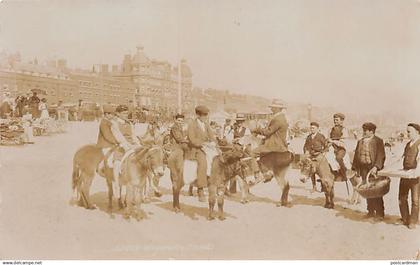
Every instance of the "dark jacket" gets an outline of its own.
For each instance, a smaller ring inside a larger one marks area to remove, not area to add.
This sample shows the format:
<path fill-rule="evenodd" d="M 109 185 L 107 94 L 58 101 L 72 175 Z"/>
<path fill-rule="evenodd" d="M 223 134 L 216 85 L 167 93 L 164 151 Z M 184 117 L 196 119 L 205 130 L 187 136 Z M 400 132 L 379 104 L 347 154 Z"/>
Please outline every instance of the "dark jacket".
<path fill-rule="evenodd" d="M 188 150 L 188 142 L 186 134 L 183 129 L 182 126 L 176 123 L 171 127 L 170 134 L 172 148 L 181 148 L 185 151 L 186 150 Z"/>
<path fill-rule="evenodd" d="M 376 136 L 372 136 L 374 137 L 370 140 L 369 146 L 370 150 L 370 155 L 372 163 L 373 164 L 369 165 L 371 168 L 375 167 L 379 170 L 383 169 L 385 160 L 385 152 L 384 143 L 382 139 Z M 360 157 L 361 147 L 363 143 L 363 139 L 358 141 L 355 152 L 352 167 L 353 171 L 354 170 L 360 169 L 363 165 L 360 161 Z"/>
<path fill-rule="evenodd" d="M 307 137 L 303 148 L 304 149 L 304 153 L 309 152 L 310 155 L 315 156 L 323 152 L 325 152 L 324 151 L 326 147 L 327 141 L 324 135 L 320 133 L 317 133 L 315 137 L 313 139 L 311 134 Z"/>
<path fill-rule="evenodd" d="M 420 140 L 417 140 L 411 147 L 410 145 L 411 141 L 407 143 L 405 148 L 404 153 L 403 166 L 404 170 L 408 170 L 417 168 L 417 159 L 419 151 L 420 141 Z"/>
<path fill-rule="evenodd" d="M 197 119 L 193 119 L 188 125 L 188 133 L 187 131 L 189 143 L 191 147 L 191 157 L 194 158 L 196 157 L 196 153 L 200 151 L 204 142 L 213 142 L 217 141 L 208 123 L 206 122 L 204 128 L 205 126 L 204 131 L 203 131 L 198 123 Z"/>
<path fill-rule="evenodd" d="M 113 134 L 111 130 L 111 123 L 112 122 L 107 119 L 103 118 L 100 123 L 99 130 L 99 132 L 97 142 L 97 146 L 103 148 L 113 147 L 114 146 L 118 144 L 118 142 Z"/>

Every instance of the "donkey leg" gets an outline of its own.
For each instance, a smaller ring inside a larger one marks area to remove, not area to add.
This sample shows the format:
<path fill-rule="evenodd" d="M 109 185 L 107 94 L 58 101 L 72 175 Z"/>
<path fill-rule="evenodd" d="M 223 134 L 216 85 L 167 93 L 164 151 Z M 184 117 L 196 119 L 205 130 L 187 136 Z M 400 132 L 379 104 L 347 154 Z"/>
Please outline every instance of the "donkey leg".
<path fill-rule="evenodd" d="M 278 206 L 287 206 L 288 204 L 288 194 L 290 189 L 290 185 L 289 184 L 287 179 L 286 181 L 286 176 L 287 168 L 283 168 L 285 169 L 276 170 L 275 175 L 275 176 L 281 192 L 281 196 L 280 201 L 275 205 Z"/>
<path fill-rule="evenodd" d="M 239 176 L 236 177 L 239 184 L 241 195 L 241 203 L 243 203 L 244 204 L 249 202 L 248 197 L 248 190 L 249 188 L 245 180 L 244 180 Z"/>
<path fill-rule="evenodd" d="M 90 194 L 90 189 L 94 176 L 94 172 L 82 172 L 83 178 L 83 180 L 81 192 L 81 196 L 84 202 L 84 205 L 86 209 L 96 209 L 96 207 L 90 203 L 90 197 L 89 192 Z"/>
<path fill-rule="evenodd" d="M 218 215 L 219 220 L 224 220 L 226 219 L 224 213 L 223 206 L 224 208 L 224 197 L 225 187 L 223 184 L 222 186 L 217 188 L 217 197 L 218 209 L 219 217 Z"/>
<path fill-rule="evenodd" d="M 215 219 L 214 214 L 214 209 L 216 202 L 216 196 L 217 188 L 215 185 L 211 184 L 208 189 L 209 189 L 209 195 L 208 199 L 209 203 L 209 209 L 208 220 L 213 220 Z"/>
<path fill-rule="evenodd" d="M 112 176 L 107 175 L 106 178 L 107 185 L 108 189 L 108 209 L 112 215 L 112 211 L 113 205 L 112 206 L 113 195 L 113 189 Z"/>

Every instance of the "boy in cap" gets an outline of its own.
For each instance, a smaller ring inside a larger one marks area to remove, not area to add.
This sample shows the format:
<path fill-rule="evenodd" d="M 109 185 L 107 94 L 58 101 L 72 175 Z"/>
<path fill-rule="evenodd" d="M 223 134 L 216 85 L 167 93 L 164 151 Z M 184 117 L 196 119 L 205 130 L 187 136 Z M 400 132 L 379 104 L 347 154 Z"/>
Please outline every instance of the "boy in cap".
<path fill-rule="evenodd" d="M 334 153 L 337 161 L 339 165 L 338 174 L 341 178 L 346 179 L 346 174 L 347 168 L 344 161 L 346 154 L 346 146 L 343 140 L 349 138 L 349 134 L 347 128 L 344 127 L 344 123 L 345 115 L 341 113 L 335 113 L 333 116 L 334 125 L 331 130 L 330 133 L 329 141 L 332 145 L 334 149 Z"/>
<path fill-rule="evenodd" d="M 376 125 L 370 122 L 362 124 L 363 134 L 363 138 L 358 141 L 355 152 L 352 169 L 358 172 L 361 177 L 363 182 L 372 175 L 376 175 L 379 170 L 383 169 L 385 160 L 385 152 L 384 143 L 382 139 L 375 135 L 376 129 Z M 365 217 L 370 218 L 374 217 L 378 221 L 382 221 L 384 218 L 384 206 L 383 197 L 367 199 L 367 207 L 368 213 Z"/>
<path fill-rule="evenodd" d="M 311 132 L 306 139 L 303 149 L 304 150 L 305 158 L 308 158 L 312 160 L 312 161 L 316 161 L 319 156 L 320 155 L 326 150 L 327 140 L 324 135 L 319 132 L 319 124 L 316 122 L 311 122 L 310 125 L 310 130 Z M 312 181 L 313 191 L 317 191 L 316 186 L 315 172 L 310 175 Z"/>
<path fill-rule="evenodd" d="M 203 148 L 211 143 L 211 145 L 216 146 L 216 140 L 214 135 L 207 121 L 209 110 L 206 106 L 199 105 L 195 108 L 196 118 L 191 121 L 188 125 L 187 134 L 191 149 L 191 158 L 197 160 L 197 178 L 198 196 L 200 202 L 205 202 L 204 189 L 207 185 L 207 176 L 210 175 L 209 173 L 211 165 L 210 161 L 206 161 L 211 159 L 205 152 Z"/>

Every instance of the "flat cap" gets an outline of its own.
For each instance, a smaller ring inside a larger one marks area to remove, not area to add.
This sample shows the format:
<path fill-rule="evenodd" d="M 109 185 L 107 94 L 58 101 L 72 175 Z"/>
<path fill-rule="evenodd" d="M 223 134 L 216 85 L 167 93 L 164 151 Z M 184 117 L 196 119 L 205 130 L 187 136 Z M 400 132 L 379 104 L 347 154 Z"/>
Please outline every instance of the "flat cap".
<path fill-rule="evenodd" d="M 363 130 L 374 131 L 376 131 L 377 126 L 373 123 L 371 122 L 367 122 L 363 124 L 362 127 Z"/>
<path fill-rule="evenodd" d="M 320 127 L 319 123 L 315 122 L 311 122 L 310 125 L 311 126 L 315 126 L 319 128 Z"/>
<path fill-rule="evenodd" d="M 420 125 L 416 123 L 409 123 L 408 126 L 415 128 L 418 132 L 419 134 L 420 132 Z"/>
<path fill-rule="evenodd" d="M 204 105 L 200 105 L 196 107 L 195 110 L 196 114 L 208 114 L 210 110 L 205 106 Z"/>
<path fill-rule="evenodd" d="M 116 109 L 116 112 L 119 112 L 128 111 L 128 106 L 124 105 L 118 105 Z"/>
<path fill-rule="evenodd" d="M 345 115 L 341 113 L 335 113 L 333 116 L 333 118 L 341 118 L 339 119 L 343 120 L 345 119 Z"/>

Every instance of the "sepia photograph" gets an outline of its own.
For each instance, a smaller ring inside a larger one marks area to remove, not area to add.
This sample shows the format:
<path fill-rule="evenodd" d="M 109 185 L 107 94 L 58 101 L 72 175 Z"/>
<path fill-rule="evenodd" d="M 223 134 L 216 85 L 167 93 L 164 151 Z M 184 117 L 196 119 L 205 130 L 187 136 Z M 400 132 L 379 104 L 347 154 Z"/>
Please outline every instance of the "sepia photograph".
<path fill-rule="evenodd" d="M 16 261 L 31 261 L 35 264 L 51 261 L 151 261 L 158 260 L 279 261 L 381 261 L 385 264 L 417 264 L 420 259 L 420 0 L 70 0 L 1 0 L 0 5 L 0 260 L 5 264 L 25 264 Z"/>

